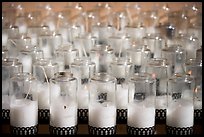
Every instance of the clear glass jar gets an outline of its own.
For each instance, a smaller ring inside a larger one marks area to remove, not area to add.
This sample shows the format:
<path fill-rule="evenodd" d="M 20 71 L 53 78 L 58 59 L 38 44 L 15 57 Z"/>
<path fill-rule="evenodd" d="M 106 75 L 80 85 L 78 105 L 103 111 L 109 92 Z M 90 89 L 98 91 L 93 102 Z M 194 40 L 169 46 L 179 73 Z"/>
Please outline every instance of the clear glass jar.
<path fill-rule="evenodd" d="M 61 54 L 64 58 L 65 69 L 70 69 L 71 63 L 73 63 L 75 58 L 78 58 L 79 57 L 79 53 L 78 49 L 77 49 L 74 47 L 72 46 L 74 45 L 66 44 L 59 47 L 59 48 L 55 50 L 56 55 L 57 54 Z"/>
<path fill-rule="evenodd" d="M 89 92 L 90 86 L 89 88 L 90 78 L 94 75 L 95 71 L 95 63 L 93 62 L 91 62 L 90 58 L 76 58 L 72 64 L 71 65 L 71 71 L 75 77 L 76 77 L 78 82 L 77 93 L 78 111 L 78 121 L 81 123 L 88 123 L 88 108 L 89 96 Z"/>
<path fill-rule="evenodd" d="M 146 73 L 141 73 L 134 75 L 129 79 L 128 84 L 128 103 L 127 122 L 127 133 L 130 135 L 154 135 L 155 131 L 155 99 L 156 93 L 154 89 L 155 88 L 154 81 L 151 77 L 151 75 Z"/>
<path fill-rule="evenodd" d="M 92 61 L 96 64 L 96 73 L 101 72 L 107 72 L 108 70 L 108 66 L 109 68 L 110 63 L 112 60 L 114 56 L 114 54 L 113 50 L 110 45 L 100 44 L 96 45 L 95 46 L 92 50 L 91 48 L 90 54 L 90 57 Z"/>
<path fill-rule="evenodd" d="M 75 135 L 77 132 L 77 124 L 78 126 L 77 119 L 77 80 L 73 75 L 72 73 L 63 71 L 65 72 L 57 72 L 51 80 L 50 87 L 51 85 L 50 96 L 50 124 L 49 122 L 50 130 L 50 134 L 57 135 Z"/>
<path fill-rule="evenodd" d="M 89 130 L 89 134 L 94 135 L 112 135 L 116 134 L 116 100 L 115 96 L 116 88 L 116 79 L 106 73 L 96 73 L 91 79 L 90 83 L 89 98 L 89 119 L 88 124 Z"/>
<path fill-rule="evenodd" d="M 117 58 L 111 62 L 109 70 L 109 74 L 113 76 L 117 79 L 116 90 L 116 97 L 117 115 L 117 123 L 127 123 L 127 113 L 128 95 L 128 90 L 127 81 L 129 77 L 133 74 L 133 64 L 126 58 Z"/>
<path fill-rule="evenodd" d="M 58 64 L 53 62 L 52 59 L 44 58 L 40 58 L 42 59 L 38 59 L 33 65 L 33 74 L 38 80 L 37 86 L 38 94 L 38 103 L 39 123 L 44 123 L 48 124 L 49 123 L 50 111 L 49 112 L 50 106 L 50 88 L 51 90 L 50 83 L 50 79 L 55 76 L 53 75 L 59 71 L 59 66 Z"/>
<path fill-rule="evenodd" d="M 38 104 L 37 85 L 37 81 L 35 77 L 34 77 L 29 73 L 18 73 L 12 77 L 10 81 L 10 89 L 9 87 L 10 93 L 10 117 L 11 133 L 17 135 L 36 135 L 38 132 L 37 126 L 38 124 Z"/>
<path fill-rule="evenodd" d="M 167 100 L 167 82 L 168 78 L 172 76 L 172 72 L 171 68 L 172 68 L 170 64 L 164 59 L 160 58 L 154 58 L 150 60 L 149 60 L 148 64 L 147 62 L 146 72 L 150 74 L 151 74 L 155 81 L 156 89 L 155 87 L 156 97 L 156 106 L 155 104 L 156 112 L 156 122 L 160 121 L 163 122 L 166 120 L 166 116 Z"/>
<path fill-rule="evenodd" d="M 202 72 L 202 60 L 192 59 L 190 59 L 185 62 L 185 72 L 189 74 L 194 77 L 195 81 L 194 98 L 194 118 L 195 120 L 199 120 L 202 119 L 202 74 L 201 76 Z"/>
<path fill-rule="evenodd" d="M 137 48 L 133 43 L 132 48 L 130 48 L 126 50 L 127 56 L 133 64 L 134 66 L 134 73 L 145 72 L 145 70 L 147 62 L 151 57 L 151 52 L 149 48 L 147 48 L 147 45 L 138 46 Z"/>
<path fill-rule="evenodd" d="M 80 37 L 76 37 L 73 44 L 75 48 L 79 51 L 79 57 L 89 57 L 90 55 L 91 48 L 92 50 L 97 42 L 97 38 L 93 36 L 89 33 L 88 34 Z"/>
<path fill-rule="evenodd" d="M 3 121 L 6 121 L 10 119 L 10 105 L 9 107 L 10 102 L 9 87 L 10 78 L 16 73 L 21 73 L 23 70 L 23 66 L 21 62 L 16 58 L 4 58 L 2 61 L 2 117 Z"/>
<path fill-rule="evenodd" d="M 119 35 L 109 37 L 108 40 L 108 44 L 112 46 L 110 47 L 112 47 L 114 51 L 115 57 L 125 57 L 126 55 L 126 49 L 129 49 L 131 46 L 131 42 L 130 37 L 123 34 L 117 34 Z"/>
<path fill-rule="evenodd" d="M 154 33 L 150 34 L 149 34 L 143 38 L 144 42 L 148 47 L 151 51 L 152 55 L 150 56 L 153 58 L 161 58 L 161 51 L 165 46 L 165 39 L 161 36 L 162 35 L 158 33 L 152 34 Z"/>
<path fill-rule="evenodd" d="M 193 94 L 194 88 L 194 79 L 188 74 L 184 75 L 180 74 L 177 73 L 168 80 L 168 92 L 167 97 L 168 95 L 167 107 L 166 122 L 167 128 L 166 130 L 167 134 L 176 135 L 189 135 L 193 134 L 194 116 Z"/>

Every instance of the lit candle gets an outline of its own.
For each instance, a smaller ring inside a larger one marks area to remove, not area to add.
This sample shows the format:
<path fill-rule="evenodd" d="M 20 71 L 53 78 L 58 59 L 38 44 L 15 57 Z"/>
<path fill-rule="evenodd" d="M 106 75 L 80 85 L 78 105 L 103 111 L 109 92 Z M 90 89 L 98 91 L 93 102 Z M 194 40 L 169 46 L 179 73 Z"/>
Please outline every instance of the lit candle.
<path fill-rule="evenodd" d="M 116 97 L 117 109 L 126 109 L 127 108 L 128 100 L 128 87 L 124 86 L 126 85 L 117 84 Z"/>
<path fill-rule="evenodd" d="M 105 102 L 100 104 L 101 103 L 91 104 L 89 106 L 89 125 L 95 127 L 112 127 L 116 125 L 116 107 L 113 103 Z"/>
<path fill-rule="evenodd" d="M 26 99 L 17 99 L 12 102 L 11 101 L 10 108 L 10 123 L 12 126 L 19 127 L 27 127 L 36 126 L 38 122 L 38 103 L 37 101 L 33 101 Z"/>
<path fill-rule="evenodd" d="M 166 123 L 168 126 L 177 127 L 189 127 L 193 126 L 194 118 L 194 112 L 193 103 L 190 102 L 192 101 L 181 99 L 174 102 L 170 103 L 167 109 L 167 119 Z"/>
<path fill-rule="evenodd" d="M 50 108 L 50 125 L 56 127 L 69 127 L 76 126 L 77 124 L 77 103 L 71 100 L 67 101 L 63 98 L 59 98 L 59 97 L 54 101 L 56 102 L 52 104 Z"/>
<path fill-rule="evenodd" d="M 128 113 L 127 111 L 128 115 L 127 122 L 128 126 L 140 128 L 144 128 L 153 127 L 155 124 L 155 108 L 153 106 L 149 106 L 145 104 L 143 103 L 145 102 L 140 102 L 142 103 L 129 103 L 128 106 Z"/>

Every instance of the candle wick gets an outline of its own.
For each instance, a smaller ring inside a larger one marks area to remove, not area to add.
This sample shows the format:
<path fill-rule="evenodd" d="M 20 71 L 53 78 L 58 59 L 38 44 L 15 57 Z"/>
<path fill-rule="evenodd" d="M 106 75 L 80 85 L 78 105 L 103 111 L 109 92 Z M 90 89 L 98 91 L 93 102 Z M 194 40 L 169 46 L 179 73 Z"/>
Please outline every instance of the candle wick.
<path fill-rule="evenodd" d="M 49 87 L 49 92 L 50 90 L 50 86 L 47 75 L 45 72 L 45 70 L 43 66 L 40 66 L 42 69 L 47 83 Z"/>
<path fill-rule="evenodd" d="M 29 87 L 28 93 L 26 95 L 24 100 L 26 100 L 31 90 L 31 84 Z"/>
<path fill-rule="evenodd" d="M 64 106 L 64 109 L 66 109 L 66 106 Z"/>
<path fill-rule="evenodd" d="M 85 57 L 87 57 L 86 51 L 83 45 L 81 44 Z"/>
<path fill-rule="evenodd" d="M 17 46 L 15 42 L 11 39 L 9 40 L 16 46 Z"/>

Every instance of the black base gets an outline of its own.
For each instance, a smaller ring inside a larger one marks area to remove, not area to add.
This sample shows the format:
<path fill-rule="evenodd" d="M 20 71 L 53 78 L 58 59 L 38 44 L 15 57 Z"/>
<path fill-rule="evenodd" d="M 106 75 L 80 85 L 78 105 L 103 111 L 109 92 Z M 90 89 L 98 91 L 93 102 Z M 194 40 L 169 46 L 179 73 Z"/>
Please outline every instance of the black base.
<path fill-rule="evenodd" d="M 18 127 L 10 126 L 10 130 L 12 135 L 37 135 L 38 131 L 38 126 L 36 125 L 37 126 L 25 127 Z"/>
<path fill-rule="evenodd" d="M 2 116 L 1 120 L 2 118 L 2 123 L 9 123 L 10 121 L 10 110 L 8 109 L 2 109 Z"/>
<path fill-rule="evenodd" d="M 88 130 L 90 135 L 115 135 L 116 133 L 116 126 L 104 128 L 97 127 L 93 127 L 89 125 L 88 126 Z"/>
<path fill-rule="evenodd" d="M 195 120 L 202 120 L 202 109 L 195 109 L 194 112 L 194 116 Z"/>
<path fill-rule="evenodd" d="M 166 126 L 167 135 L 193 135 L 193 125 L 192 127 L 188 127 L 180 128 L 176 127 Z"/>
<path fill-rule="evenodd" d="M 49 109 L 38 109 L 38 120 L 39 124 L 49 124 L 50 117 L 50 113 Z"/>
<path fill-rule="evenodd" d="M 127 109 L 117 109 L 117 120 L 116 118 L 117 122 L 116 120 L 117 124 L 126 124 L 127 122 Z"/>
<path fill-rule="evenodd" d="M 88 122 L 88 109 L 78 109 L 78 123 L 81 124 L 87 124 Z"/>
<path fill-rule="evenodd" d="M 155 118 L 155 120 L 156 124 L 161 123 L 165 123 L 166 121 L 166 109 L 156 109 Z"/>
<path fill-rule="evenodd" d="M 78 126 L 66 127 L 54 127 L 50 125 L 49 126 L 49 131 L 51 135 L 76 135 L 78 130 Z"/>
<path fill-rule="evenodd" d="M 127 126 L 127 133 L 130 135 L 154 135 L 155 133 L 155 127 L 153 126 L 154 127 L 142 128 L 137 128 L 129 126 Z"/>

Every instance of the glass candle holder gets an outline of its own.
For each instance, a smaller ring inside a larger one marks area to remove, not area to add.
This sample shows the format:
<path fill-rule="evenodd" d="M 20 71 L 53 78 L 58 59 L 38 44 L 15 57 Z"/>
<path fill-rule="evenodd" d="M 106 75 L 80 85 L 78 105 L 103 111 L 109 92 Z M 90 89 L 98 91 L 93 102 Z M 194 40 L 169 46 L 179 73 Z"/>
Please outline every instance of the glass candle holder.
<path fill-rule="evenodd" d="M 114 34 L 115 30 L 116 29 L 112 26 L 107 26 L 101 23 L 95 25 L 93 25 L 91 31 L 92 29 L 91 33 L 92 31 L 92 35 L 98 39 L 98 43 L 101 44 L 108 44 L 108 38 Z"/>
<path fill-rule="evenodd" d="M 23 66 L 21 62 L 16 58 L 4 58 L 2 61 L 2 116 L 3 122 L 7 122 L 10 118 L 10 105 L 9 107 L 10 102 L 9 87 L 10 78 L 13 76 L 14 76 L 15 73 L 19 73 L 23 71 Z"/>
<path fill-rule="evenodd" d="M 97 38 L 93 36 L 89 33 L 89 34 L 79 37 L 76 37 L 74 41 L 74 44 L 73 44 L 75 48 L 79 51 L 79 57 L 89 57 L 90 55 L 90 50 L 93 49 L 97 41 Z"/>
<path fill-rule="evenodd" d="M 49 31 L 49 27 L 44 25 L 40 26 L 39 24 L 35 26 L 28 26 L 27 30 L 27 34 L 30 38 L 31 36 L 31 41 L 32 45 L 38 45 L 39 42 L 38 37 L 39 36 L 44 32 L 45 32 Z"/>
<path fill-rule="evenodd" d="M 116 78 L 117 79 L 116 92 L 116 97 L 117 115 L 117 123 L 127 123 L 127 111 L 128 97 L 128 93 L 127 80 L 133 73 L 133 64 L 128 59 L 124 58 L 117 58 L 111 62 L 109 70 L 109 74 L 110 74 Z"/>
<path fill-rule="evenodd" d="M 122 35 L 118 35 L 109 37 L 108 40 L 109 45 L 111 45 L 111 47 L 112 47 L 114 51 L 115 57 L 124 57 L 126 56 L 126 52 L 125 51 L 131 47 L 130 37 L 129 36 L 125 36 L 123 33 Z"/>
<path fill-rule="evenodd" d="M 54 51 L 59 48 L 60 45 L 61 47 L 62 42 L 62 38 L 61 34 L 59 34 L 55 32 L 45 31 L 46 32 L 42 32 L 38 37 L 38 43 L 41 50 L 43 50 L 44 56 L 46 58 L 52 58 L 54 55 Z"/>
<path fill-rule="evenodd" d="M 143 38 L 143 39 L 145 43 L 145 45 L 146 43 L 148 47 L 151 51 L 151 55 L 152 53 L 151 57 L 154 58 L 161 58 L 161 51 L 163 47 L 164 49 L 165 45 L 165 41 L 163 37 L 162 38 L 161 34 L 157 33 L 152 33 L 154 34 L 146 34 L 148 35 Z"/>
<path fill-rule="evenodd" d="M 168 95 L 167 107 L 166 124 L 167 128 L 166 129 L 167 134 L 174 135 L 189 135 L 193 134 L 194 116 L 193 94 L 194 86 L 194 81 L 193 79 L 189 74 L 185 75 L 179 74 L 177 73 L 168 80 L 168 92 L 167 97 Z"/>
<path fill-rule="evenodd" d="M 8 45 L 7 45 L 9 52 L 9 57 L 17 57 L 20 51 L 24 49 L 27 45 L 31 45 L 31 39 L 28 35 L 27 37 L 27 34 L 21 34 L 19 33 L 17 34 L 13 37 L 9 37 L 8 40 Z"/>
<path fill-rule="evenodd" d="M 9 25 L 11 26 L 6 26 L 2 28 L 2 45 L 6 45 L 9 44 L 9 39 L 11 39 L 15 37 L 16 37 L 17 34 L 19 34 L 19 30 L 18 26 Z"/>
<path fill-rule="evenodd" d="M 29 73 L 18 73 L 12 77 L 10 81 L 10 89 L 9 87 L 10 95 L 10 124 L 11 134 L 18 135 L 36 135 L 38 132 L 38 104 L 37 85 L 37 81 L 35 77 L 34 77 Z"/>
<path fill-rule="evenodd" d="M 133 64 L 134 66 L 134 73 L 145 72 L 145 69 L 147 62 L 151 57 L 151 53 L 150 49 L 147 48 L 147 45 L 144 45 L 136 47 L 135 48 L 134 43 L 132 47 L 132 48 L 127 49 L 126 52 L 127 56 Z"/>
<path fill-rule="evenodd" d="M 73 63 L 75 58 L 78 58 L 79 56 L 79 51 L 74 47 L 72 46 L 74 45 L 66 44 L 64 45 L 63 45 L 57 49 L 55 51 L 56 54 L 60 54 L 65 57 L 64 58 L 65 69 L 68 69 L 66 70 L 70 69 L 71 63 Z"/>
<path fill-rule="evenodd" d="M 101 72 L 107 72 L 108 70 L 109 65 L 112 60 L 114 56 L 114 54 L 113 50 L 110 45 L 98 44 L 99 45 L 94 45 L 96 46 L 92 49 L 91 49 L 90 53 L 90 57 L 92 61 L 96 64 L 96 73 Z"/>
<path fill-rule="evenodd" d="M 192 59 L 190 59 L 186 61 L 185 66 L 185 72 L 189 74 L 194 77 L 195 81 L 194 99 L 194 119 L 197 120 L 203 119 L 202 118 L 202 74 L 201 76 L 202 72 L 202 60 Z"/>
<path fill-rule="evenodd" d="M 78 122 L 81 123 L 88 123 L 88 111 L 89 93 L 89 88 L 90 78 L 94 75 L 95 71 L 95 63 L 93 62 L 91 62 L 90 58 L 85 58 L 85 57 L 83 58 L 78 58 L 74 59 L 74 61 L 71 65 L 71 71 L 75 77 L 76 77 L 78 82 L 77 93 L 78 111 Z"/>
<path fill-rule="evenodd" d="M 136 41 L 139 43 L 137 44 L 142 44 L 142 39 L 145 35 L 146 33 L 145 26 L 142 25 L 144 24 L 138 24 L 140 25 L 126 26 L 125 29 L 126 33 L 131 37 L 131 41 Z"/>
<path fill-rule="evenodd" d="M 32 70 L 32 66 L 34 58 L 34 51 L 33 53 L 34 48 L 33 45 L 25 45 L 25 48 L 21 49 L 19 52 L 18 56 L 17 56 L 22 63 L 23 65 L 23 72 L 31 73 L 33 72 Z"/>
<path fill-rule="evenodd" d="M 149 61 L 146 68 L 146 72 L 152 75 L 152 76 L 155 80 L 155 84 L 156 86 L 155 90 L 156 94 L 156 106 L 155 104 L 156 112 L 156 122 L 160 122 L 164 123 L 165 119 L 166 121 L 166 117 L 167 99 L 167 81 L 170 76 L 172 76 L 171 71 L 172 73 L 171 66 L 165 59 L 159 58 L 154 58 L 150 60 Z"/>
<path fill-rule="evenodd" d="M 89 115 L 88 126 L 89 134 L 94 135 L 115 135 L 116 133 L 116 101 L 115 97 L 116 85 L 116 79 L 106 73 L 96 73 L 91 79 L 90 83 L 89 106 Z"/>
<path fill-rule="evenodd" d="M 145 73 L 140 73 L 138 74 L 133 76 L 129 79 L 128 84 L 128 103 L 127 122 L 127 133 L 130 135 L 154 135 L 155 131 L 155 99 L 156 93 L 154 89 L 154 81 L 149 74 Z"/>
<path fill-rule="evenodd" d="M 50 84 L 50 80 L 54 75 L 55 73 L 59 71 L 59 66 L 56 62 L 55 64 L 51 59 L 45 58 L 41 58 L 43 59 L 38 59 L 33 65 L 33 74 L 38 80 L 37 88 L 38 92 L 38 113 L 39 123 L 49 123 L 50 113 L 50 93 L 49 93 L 51 88 L 49 82 Z"/>
<path fill-rule="evenodd" d="M 73 77 L 73 74 L 69 72 L 57 72 L 53 78 L 51 80 L 50 100 L 50 119 L 49 130 L 50 134 L 55 135 L 75 135 L 77 132 L 77 84 L 77 79 Z"/>

